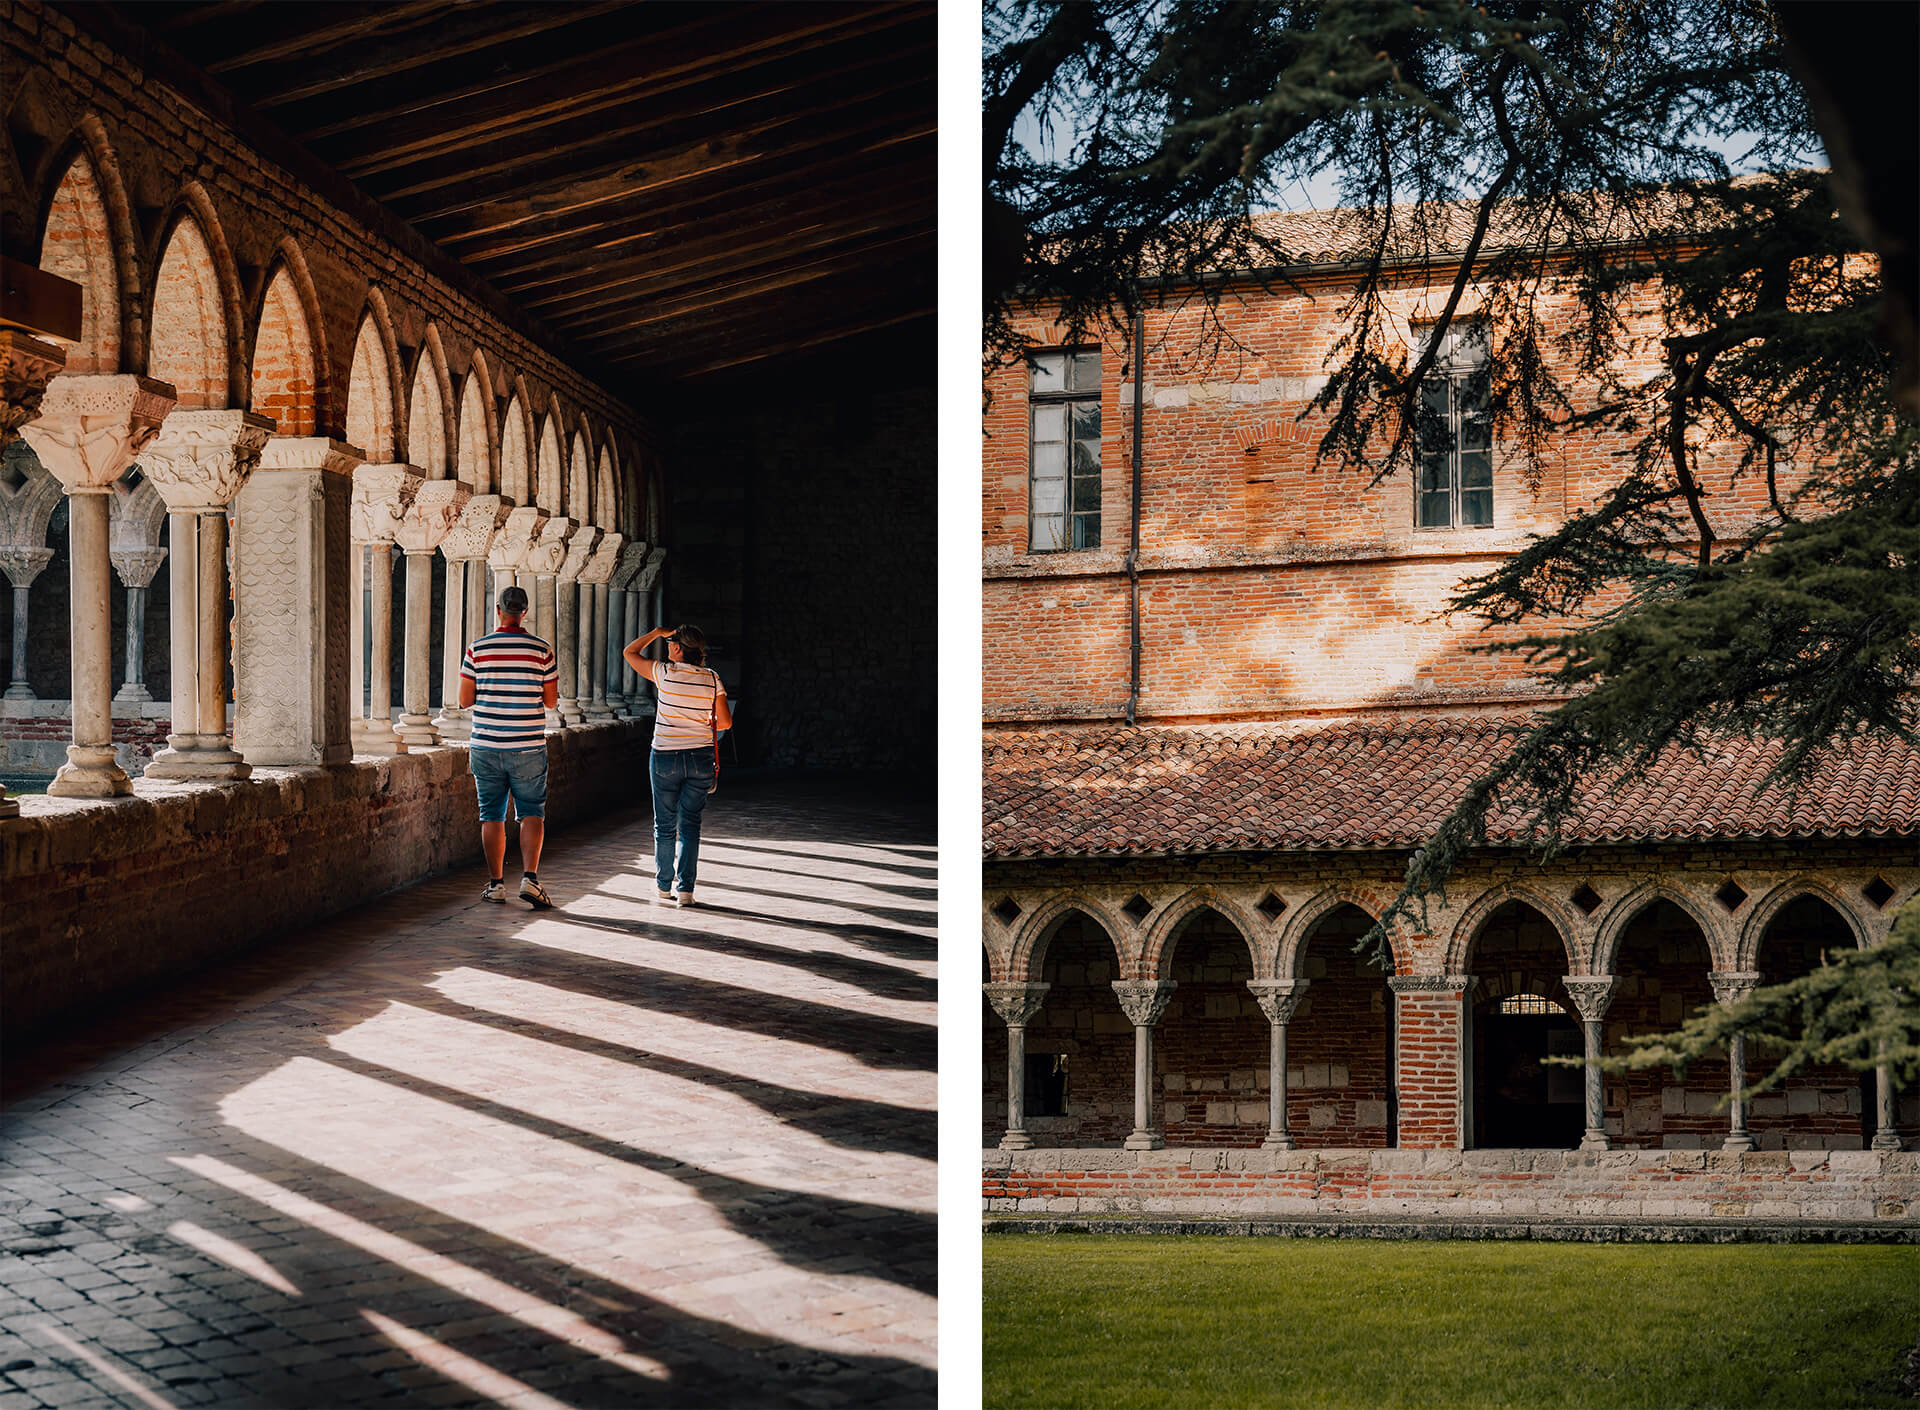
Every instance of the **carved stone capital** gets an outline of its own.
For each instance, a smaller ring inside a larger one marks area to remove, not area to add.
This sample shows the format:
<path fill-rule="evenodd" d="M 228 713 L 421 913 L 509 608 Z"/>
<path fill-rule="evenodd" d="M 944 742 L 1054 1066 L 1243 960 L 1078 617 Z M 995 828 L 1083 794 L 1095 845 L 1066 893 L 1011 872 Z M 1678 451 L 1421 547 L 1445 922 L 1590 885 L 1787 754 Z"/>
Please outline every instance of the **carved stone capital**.
<path fill-rule="evenodd" d="M 1388 978 L 1389 989 L 1397 995 L 1432 995 L 1449 994 L 1466 998 L 1479 983 L 1476 975 L 1395 975 Z"/>
<path fill-rule="evenodd" d="M 549 517 L 540 528 L 539 536 L 527 552 L 525 570 L 540 576 L 556 576 L 565 560 L 570 539 L 580 526 L 576 521 L 565 517 Z"/>
<path fill-rule="evenodd" d="M 430 553 L 438 547 L 459 520 L 471 495 L 470 487 L 454 479 L 425 480 L 396 525 L 395 542 L 404 552 L 411 554 Z"/>
<path fill-rule="evenodd" d="M 0 462 L 0 545 L 29 548 L 41 548 L 47 545 L 51 516 L 63 499 L 62 485 L 41 466 L 30 447 L 23 442 L 10 448 Z"/>
<path fill-rule="evenodd" d="M 1619 987 L 1619 977 L 1614 975 L 1563 976 L 1563 982 L 1573 1003 L 1585 1022 L 1598 1022 L 1603 1020 L 1611 1001 Z"/>
<path fill-rule="evenodd" d="M 1748 997 L 1761 984 L 1762 976 L 1759 972 L 1727 972 L 1713 971 L 1708 975 L 1716 1000 L 1724 1006 L 1733 1006 Z"/>
<path fill-rule="evenodd" d="M 13 440 L 23 426 L 38 415 L 49 383 L 65 366 L 66 350 L 59 345 L 36 338 L 21 328 L 0 326 L 0 448 Z"/>
<path fill-rule="evenodd" d="M 0 546 L 0 572 L 4 572 L 12 586 L 17 589 L 28 587 L 53 558 L 53 549 L 44 547 L 36 548 Z"/>
<path fill-rule="evenodd" d="M 355 543 L 394 543 L 402 520 L 426 480 L 411 465 L 390 464 L 362 464 L 354 469 L 350 516 L 350 538 Z"/>
<path fill-rule="evenodd" d="M 275 435 L 268 438 L 261 452 L 259 471 L 313 471 L 350 476 L 366 459 L 358 448 L 328 437 Z"/>
<path fill-rule="evenodd" d="M 1253 979 L 1245 982 L 1270 1023 L 1287 1023 L 1311 983 L 1305 979 Z"/>
<path fill-rule="evenodd" d="M 1112 981 L 1112 986 L 1127 1018 L 1137 1027 L 1150 1027 L 1157 1023 L 1177 986 L 1174 981 L 1138 980 Z"/>
<path fill-rule="evenodd" d="M 593 585 L 610 584 L 612 575 L 619 563 L 624 536 L 617 533 L 606 533 L 579 574 L 579 581 Z"/>
<path fill-rule="evenodd" d="M 557 575 L 561 582 L 573 582 L 578 580 L 592 556 L 602 531 L 593 525 L 580 525 L 567 540 L 565 556 L 561 563 Z"/>
<path fill-rule="evenodd" d="M 158 547 L 146 548 L 112 548 L 110 558 L 116 573 L 123 585 L 132 588 L 146 588 L 167 556 L 168 549 Z"/>
<path fill-rule="evenodd" d="M 617 563 L 610 579 L 610 586 L 617 590 L 628 591 L 647 561 L 649 546 L 643 542 L 623 542 Z"/>
<path fill-rule="evenodd" d="M 442 555 L 450 561 L 468 561 L 486 558 L 498 532 L 506 523 L 511 513 L 511 506 L 498 494 L 470 494 L 463 507 L 459 519 L 439 545 Z"/>
<path fill-rule="evenodd" d="M 244 410 L 178 409 L 168 417 L 155 440 L 138 456 L 142 468 L 171 513 L 209 512 L 223 509 L 235 498 L 258 463 L 262 449 L 274 429 L 273 419 Z"/>
<path fill-rule="evenodd" d="M 651 591 L 656 582 L 665 563 L 667 551 L 664 547 L 656 545 L 649 550 L 646 561 L 635 581 L 629 585 L 628 591 L 643 592 Z"/>
<path fill-rule="evenodd" d="M 1050 985 L 1042 982 L 993 982 L 982 985 L 984 994 L 998 1016 L 1010 1027 L 1024 1027 L 1041 1008 Z"/>
<path fill-rule="evenodd" d="M 153 441 L 175 403 L 173 385 L 129 374 L 58 375 L 48 383 L 37 418 L 20 429 L 39 460 L 68 493 L 105 493 Z"/>
<path fill-rule="evenodd" d="M 530 506 L 513 507 L 496 534 L 488 555 L 488 562 L 497 574 L 529 571 L 527 560 L 545 525 L 547 517 L 546 511 Z"/>

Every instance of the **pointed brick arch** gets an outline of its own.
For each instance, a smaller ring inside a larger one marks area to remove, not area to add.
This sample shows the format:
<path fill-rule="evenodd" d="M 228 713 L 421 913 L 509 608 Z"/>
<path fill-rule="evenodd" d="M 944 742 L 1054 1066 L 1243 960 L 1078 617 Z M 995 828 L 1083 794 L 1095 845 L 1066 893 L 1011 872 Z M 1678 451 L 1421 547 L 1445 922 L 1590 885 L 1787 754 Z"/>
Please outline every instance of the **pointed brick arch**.
<path fill-rule="evenodd" d="M 593 482 L 591 455 L 588 445 L 584 419 L 575 424 L 568 460 L 566 483 L 565 514 L 583 524 L 596 523 L 596 506 L 592 498 Z"/>
<path fill-rule="evenodd" d="M 118 373 L 121 366 L 121 292 L 113 230 L 97 172 L 85 143 L 75 143 L 64 173 L 51 198 L 42 229 L 39 268 L 81 286 L 82 317 L 80 341 L 68 350 L 66 373 Z"/>
<path fill-rule="evenodd" d="M 564 466 L 558 408 L 551 408 L 541 422 L 535 462 L 534 503 L 556 516 L 565 516 Z"/>
<path fill-rule="evenodd" d="M 179 409 L 224 408 L 230 403 L 229 353 L 224 302 L 212 247 L 197 212 L 184 205 L 176 214 L 163 246 L 154 281 L 147 362 L 148 375 L 174 386 Z"/>
<path fill-rule="evenodd" d="M 1780 884 L 1753 906 L 1741 927 L 1735 957 L 1735 969 L 1743 971 L 1757 971 L 1760 952 L 1768 927 L 1792 903 L 1805 897 L 1816 898 L 1832 908 L 1853 935 L 1859 948 L 1870 948 L 1874 941 L 1860 917 L 1835 889 L 1818 878 L 1802 875 Z"/>
<path fill-rule="evenodd" d="M 1074 893 L 1045 902 L 1028 916 L 1015 934 L 1008 962 L 1007 980 L 1014 982 L 1037 982 L 1041 974 L 1047 946 L 1060 925 L 1073 914 L 1079 913 L 1102 929 L 1113 948 L 1116 961 L 1123 976 L 1134 971 L 1121 939 L 1128 930 L 1105 906 L 1082 894 Z"/>
<path fill-rule="evenodd" d="M 526 406 L 524 385 L 519 385 L 510 398 L 501 426 L 500 492 L 517 506 L 526 507 L 534 503 L 533 445 L 531 420 Z"/>
<path fill-rule="evenodd" d="M 461 391 L 456 426 L 456 476 L 478 493 L 498 493 L 495 448 L 498 444 L 488 366 L 483 353 L 475 349 L 471 366 Z"/>
<path fill-rule="evenodd" d="M 1736 957 L 1737 943 L 1730 924 L 1721 922 L 1701 900 L 1664 881 L 1654 880 L 1642 884 L 1622 897 L 1603 913 L 1597 925 L 1592 957 L 1592 972 L 1598 974 L 1613 973 L 1624 932 L 1635 917 L 1658 900 L 1670 901 L 1700 929 L 1713 970 L 1728 971 L 1737 969 Z"/>
<path fill-rule="evenodd" d="M 346 439 L 361 450 L 371 463 L 392 463 L 396 455 L 396 403 L 393 374 L 394 359 L 390 326 L 384 326 L 385 305 L 377 290 L 369 290 L 367 307 L 359 323 L 350 369 L 345 421 Z"/>
<path fill-rule="evenodd" d="M 1574 913 L 1534 888 L 1518 882 L 1505 882 L 1489 888 L 1468 907 L 1454 927 L 1447 944 L 1444 972 L 1451 974 L 1469 973 L 1472 967 L 1474 947 L 1488 919 L 1509 902 L 1519 902 L 1538 912 L 1556 931 L 1566 952 L 1567 974 L 1584 973 L 1590 960 L 1590 951 L 1585 942 L 1587 927 L 1577 923 Z"/>
<path fill-rule="evenodd" d="M 407 447 L 409 462 L 423 470 L 428 479 L 448 478 L 452 463 L 448 419 L 453 396 L 437 328 L 429 324 L 415 363 L 409 400 Z"/>
<path fill-rule="evenodd" d="M 1281 938 L 1272 974 L 1281 979 L 1302 977 L 1306 949 L 1320 923 L 1344 905 L 1351 905 L 1376 921 L 1389 902 L 1390 895 L 1369 887 L 1349 884 L 1340 884 L 1327 887 L 1299 906 Z M 1394 974 L 1410 974 L 1411 968 L 1399 935 L 1395 932 L 1389 936 L 1394 960 Z"/>
<path fill-rule="evenodd" d="M 594 523 L 606 531 L 620 531 L 624 517 L 621 511 L 623 499 L 611 435 L 602 440 L 595 477 L 594 499 L 595 511 Z"/>
<path fill-rule="evenodd" d="M 1146 931 L 1141 944 L 1140 966 L 1143 976 L 1162 979 L 1170 977 L 1170 965 L 1179 934 L 1195 916 L 1208 909 L 1217 913 L 1232 926 L 1246 945 L 1255 977 L 1268 977 L 1274 946 L 1261 943 L 1260 937 L 1271 927 L 1260 926 L 1240 903 L 1205 885 L 1192 888 L 1162 908 Z"/>
<path fill-rule="evenodd" d="M 323 423 L 319 390 L 319 369 L 323 364 L 315 346 L 310 310 L 302 296 L 289 264 L 281 262 L 267 282 L 253 344 L 254 356 L 251 372 L 252 410 L 274 418 L 278 435 L 315 435 Z"/>

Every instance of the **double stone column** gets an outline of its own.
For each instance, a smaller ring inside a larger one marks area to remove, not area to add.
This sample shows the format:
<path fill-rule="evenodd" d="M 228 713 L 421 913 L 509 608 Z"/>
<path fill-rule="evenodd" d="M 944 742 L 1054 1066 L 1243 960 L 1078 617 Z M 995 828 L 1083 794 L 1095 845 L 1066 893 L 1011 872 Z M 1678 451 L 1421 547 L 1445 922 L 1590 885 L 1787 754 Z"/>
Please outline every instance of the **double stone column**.
<path fill-rule="evenodd" d="M 579 725 L 584 717 L 584 704 L 590 693 L 587 644 L 592 634 L 593 598 L 591 588 L 581 586 L 580 580 L 602 533 L 596 526 L 580 525 L 568 536 L 566 555 L 556 576 L 556 623 L 553 641 L 559 678 L 557 712 L 564 727 Z"/>
<path fill-rule="evenodd" d="M 558 576 L 569 554 L 569 542 L 580 526 L 569 517 L 549 517 L 540 526 L 539 535 L 526 554 L 526 571 L 518 578 L 522 587 L 530 586 L 530 598 L 534 619 L 534 633 L 558 650 L 557 606 L 559 598 Z M 546 711 L 545 722 L 548 730 L 560 729 L 564 721 L 557 706 Z M 569 679 L 563 662 L 559 671 L 561 689 L 566 690 Z"/>
<path fill-rule="evenodd" d="M 426 480 L 411 467 L 399 464 L 363 464 L 354 469 L 351 514 L 353 570 L 350 621 L 352 646 L 350 696 L 354 713 L 352 743 L 355 754 L 388 755 L 404 752 L 404 742 L 391 726 L 392 669 L 392 549 L 403 517 Z M 371 589 L 363 596 L 363 570 Z M 370 661 L 363 650 L 370 634 Z"/>
<path fill-rule="evenodd" d="M 458 521 L 439 545 L 448 566 L 444 607 L 441 714 L 432 722 L 442 740 L 463 741 L 471 737 L 470 714 L 458 706 L 460 671 L 466 646 L 476 637 L 491 630 L 485 579 L 488 553 L 509 516 L 509 507 L 499 494 L 470 495 Z"/>
<path fill-rule="evenodd" d="M 610 580 L 619 562 L 625 538 L 620 533 L 605 532 L 580 574 L 581 617 L 579 678 L 581 714 L 589 721 L 602 723 L 615 717 L 607 698 L 607 676 L 609 644 Z"/>
<path fill-rule="evenodd" d="M 471 494 L 470 488 L 457 480 L 439 479 L 425 481 L 396 525 L 395 542 L 405 555 L 406 569 L 403 647 L 402 710 L 395 732 L 407 748 L 433 747 L 441 741 L 431 716 L 431 596 L 433 555 L 463 515 Z M 457 599 L 451 575 L 448 582 L 448 601 Z"/>
<path fill-rule="evenodd" d="M 1268 1150 L 1290 1150 L 1295 1147 L 1288 1127 L 1287 1096 L 1288 1063 L 1287 1050 L 1288 1023 L 1311 981 L 1304 979 L 1254 979 L 1246 982 L 1270 1025 L 1270 1088 L 1269 1131 L 1261 1147 Z"/>
<path fill-rule="evenodd" d="M 72 734 L 67 763 L 58 771 L 47 792 L 53 796 L 99 798 L 130 795 L 131 781 L 116 760 L 112 736 L 111 571 L 108 497 L 116 480 L 154 441 L 175 401 L 171 385 L 128 374 L 55 377 L 48 381 L 37 419 L 19 427 L 37 456 L 66 491 L 70 499 Z M 219 625 L 224 648 L 224 614 Z M 224 587 L 224 559 L 218 584 Z"/>
<path fill-rule="evenodd" d="M 140 460 L 168 510 L 170 530 L 170 605 L 172 636 L 172 727 L 167 746 L 148 765 L 147 774 L 162 779 L 246 778 L 252 770 L 228 738 L 226 677 L 230 646 L 227 506 L 241 493 L 275 425 L 270 418 L 239 410 L 176 410 Z"/>

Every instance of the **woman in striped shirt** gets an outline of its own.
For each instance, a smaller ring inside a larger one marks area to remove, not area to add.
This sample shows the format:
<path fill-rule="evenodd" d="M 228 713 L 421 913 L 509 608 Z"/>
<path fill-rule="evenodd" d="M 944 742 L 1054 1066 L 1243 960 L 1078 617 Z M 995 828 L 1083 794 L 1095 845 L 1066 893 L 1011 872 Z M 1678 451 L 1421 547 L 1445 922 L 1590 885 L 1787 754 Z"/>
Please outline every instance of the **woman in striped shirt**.
<path fill-rule="evenodd" d="M 657 628 L 626 646 L 622 655 L 628 664 L 656 686 L 657 704 L 650 760 L 658 900 L 693 906 L 701 816 L 706 799 L 717 784 L 717 733 L 731 727 L 732 718 L 720 676 L 704 665 L 705 636 L 697 627 L 686 625 L 671 629 Z M 668 639 L 668 660 L 658 662 L 644 655 L 645 648 L 661 638 Z"/>

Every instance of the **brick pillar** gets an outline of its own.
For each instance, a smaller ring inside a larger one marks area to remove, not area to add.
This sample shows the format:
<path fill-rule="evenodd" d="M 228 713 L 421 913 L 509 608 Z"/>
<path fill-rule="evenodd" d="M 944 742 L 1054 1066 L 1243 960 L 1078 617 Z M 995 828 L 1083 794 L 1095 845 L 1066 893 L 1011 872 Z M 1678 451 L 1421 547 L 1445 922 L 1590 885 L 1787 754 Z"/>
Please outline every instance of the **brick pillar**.
<path fill-rule="evenodd" d="M 1270 1024 L 1270 1097 L 1269 1132 L 1261 1147 L 1270 1150 L 1290 1150 L 1294 1148 L 1288 1127 L 1287 1098 L 1287 1028 L 1292 1014 L 1309 985 L 1307 979 L 1254 979 L 1246 982 Z"/>
<path fill-rule="evenodd" d="M 1177 986 L 1174 981 L 1124 980 L 1112 982 L 1115 992 L 1135 1031 L 1134 1128 L 1124 1142 L 1125 1150 L 1161 1149 L 1165 1143 L 1156 1126 L 1152 1089 L 1153 1063 L 1153 1029 Z"/>
<path fill-rule="evenodd" d="M 1470 975 L 1412 975 L 1389 977 L 1388 984 L 1395 996 L 1395 1064 L 1398 1116 L 1398 1146 L 1411 1149 L 1463 1149 L 1468 1135 L 1466 1097 L 1469 1078 L 1466 1042 L 1466 1005 L 1477 979 Z"/>
<path fill-rule="evenodd" d="M 1610 1147 L 1604 1126 L 1603 1083 L 1599 1062 L 1602 1052 L 1604 1015 L 1618 987 L 1618 977 L 1611 975 L 1568 975 L 1562 980 L 1582 1018 L 1585 1050 L 1585 1113 L 1586 1129 L 1579 1148 L 1583 1150 L 1605 1150 Z"/>
<path fill-rule="evenodd" d="M 1007 1095 L 1007 1129 L 1000 1143 L 1000 1149 L 1015 1150 L 1031 1149 L 1035 1143 L 1025 1129 L 1024 1094 L 1024 1031 L 1027 1024 L 1040 1009 L 1050 985 L 1043 983 L 1014 983 L 986 983 L 983 988 L 989 1003 L 1008 1026 Z"/>

